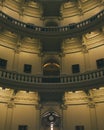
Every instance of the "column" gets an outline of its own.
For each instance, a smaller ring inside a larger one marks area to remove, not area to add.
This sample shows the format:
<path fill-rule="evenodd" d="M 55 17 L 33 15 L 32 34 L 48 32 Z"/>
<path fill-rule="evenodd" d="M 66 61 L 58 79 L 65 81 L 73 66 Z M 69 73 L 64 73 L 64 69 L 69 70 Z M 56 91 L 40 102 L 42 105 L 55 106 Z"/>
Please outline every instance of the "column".
<path fill-rule="evenodd" d="M 16 71 L 18 71 L 19 59 L 20 52 L 21 44 L 22 39 L 20 35 L 18 35 L 17 40 L 16 46 L 14 52 L 14 53 L 13 66 L 12 64 L 13 68 L 13 70 Z"/>
<path fill-rule="evenodd" d="M 90 69 L 90 63 L 89 58 L 89 54 L 87 46 L 87 41 L 85 36 L 83 34 L 82 39 L 82 51 L 84 59 L 84 68 L 85 66 L 84 71 L 89 71 Z"/>
<path fill-rule="evenodd" d="M 19 59 L 19 52 L 15 51 L 14 52 L 14 53 L 13 66 L 12 64 L 13 71 L 19 72 L 18 71 Z"/>
<path fill-rule="evenodd" d="M 96 109 L 95 105 L 92 105 L 92 103 L 89 107 L 90 116 L 91 124 L 91 130 L 98 130 L 97 121 Z"/>
<path fill-rule="evenodd" d="M 63 104 L 62 106 L 61 104 L 62 112 L 62 121 L 61 119 L 62 123 L 62 127 L 61 130 L 68 130 L 67 123 L 67 105 Z"/>
<path fill-rule="evenodd" d="M 14 103 L 13 102 L 9 102 L 7 106 L 7 109 L 6 116 L 4 129 L 7 130 L 12 130 L 12 125 L 13 113 Z"/>

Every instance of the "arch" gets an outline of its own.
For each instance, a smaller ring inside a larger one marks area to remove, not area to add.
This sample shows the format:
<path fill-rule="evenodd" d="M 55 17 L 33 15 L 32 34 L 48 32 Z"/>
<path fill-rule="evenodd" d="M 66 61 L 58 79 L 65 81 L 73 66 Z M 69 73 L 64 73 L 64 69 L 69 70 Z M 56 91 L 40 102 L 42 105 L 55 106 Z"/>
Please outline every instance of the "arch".
<path fill-rule="evenodd" d="M 59 76 L 60 74 L 60 65 L 56 59 L 49 59 L 46 61 L 45 62 L 43 65 L 43 75 L 46 76 Z"/>

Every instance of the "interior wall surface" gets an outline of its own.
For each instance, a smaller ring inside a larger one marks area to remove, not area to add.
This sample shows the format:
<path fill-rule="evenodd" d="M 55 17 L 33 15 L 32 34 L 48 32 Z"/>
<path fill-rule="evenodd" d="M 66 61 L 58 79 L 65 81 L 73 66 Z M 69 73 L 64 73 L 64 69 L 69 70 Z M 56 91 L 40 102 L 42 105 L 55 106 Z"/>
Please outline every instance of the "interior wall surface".
<path fill-rule="evenodd" d="M 62 57 L 62 74 L 72 74 L 72 68 L 71 70 L 72 65 L 77 64 L 79 64 L 80 68 L 80 72 L 83 73 L 83 72 L 96 70 L 97 68 L 96 60 L 104 58 L 104 56 L 103 52 L 104 46 L 100 46 L 92 49 L 89 49 L 87 53 L 80 52 L 65 54 L 66 55 Z"/>
<path fill-rule="evenodd" d="M 41 72 L 41 60 L 39 56 L 37 55 L 39 54 L 34 54 L 26 52 L 23 52 L 17 53 L 12 49 L 1 46 L 0 47 L 0 58 L 7 60 L 7 70 L 15 71 L 20 73 L 24 73 L 24 64 L 27 64 L 32 65 L 32 70 L 31 74 L 40 74 Z"/>
<path fill-rule="evenodd" d="M 85 126 L 83 127 L 87 130 L 93 130 L 91 129 L 98 130 L 103 130 L 104 128 L 104 122 L 103 124 L 104 118 L 104 103 L 98 103 L 96 107 L 92 108 L 91 108 L 87 105 L 69 105 L 66 110 L 63 110 L 61 114 L 61 119 L 62 123 L 60 127 L 60 129 L 67 130 L 71 129 L 74 130 L 76 126 Z M 31 105 L 15 105 L 14 107 L 10 108 L 8 108 L 7 104 L 3 103 L 1 104 L 0 102 L 0 129 L 3 130 L 9 130 L 7 129 L 14 130 L 18 130 L 18 126 L 21 125 L 26 125 L 28 126 L 28 130 L 39 129 L 43 130 L 44 128 L 42 127 L 41 120 L 41 116 L 39 110 L 35 110 L 37 109 L 33 106 Z M 50 106 L 51 108 L 53 107 L 51 106 Z M 61 112 L 59 111 L 58 111 L 59 113 Z M 47 129 L 49 129 L 48 126 Z M 53 108 L 54 110 L 54 107 Z"/>
<path fill-rule="evenodd" d="M 16 105 L 12 107 L 9 108 L 7 105 L 8 104 L 3 103 L 1 104 L 0 102 L 0 129 L 3 130 L 18 130 L 19 125 L 26 126 L 24 125 L 28 126 L 28 129 L 31 130 L 35 129 L 39 129 L 39 112 L 35 107 L 34 105 Z"/>

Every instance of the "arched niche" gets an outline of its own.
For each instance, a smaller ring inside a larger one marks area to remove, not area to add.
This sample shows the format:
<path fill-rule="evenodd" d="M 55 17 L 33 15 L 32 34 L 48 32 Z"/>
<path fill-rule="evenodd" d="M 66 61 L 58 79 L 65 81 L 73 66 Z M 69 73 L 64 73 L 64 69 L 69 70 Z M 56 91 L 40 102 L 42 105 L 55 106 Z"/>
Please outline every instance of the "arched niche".
<path fill-rule="evenodd" d="M 60 74 L 60 65 L 56 59 L 51 59 L 53 58 L 49 59 L 48 60 L 44 62 L 43 67 L 43 75 L 46 76 L 59 76 Z"/>

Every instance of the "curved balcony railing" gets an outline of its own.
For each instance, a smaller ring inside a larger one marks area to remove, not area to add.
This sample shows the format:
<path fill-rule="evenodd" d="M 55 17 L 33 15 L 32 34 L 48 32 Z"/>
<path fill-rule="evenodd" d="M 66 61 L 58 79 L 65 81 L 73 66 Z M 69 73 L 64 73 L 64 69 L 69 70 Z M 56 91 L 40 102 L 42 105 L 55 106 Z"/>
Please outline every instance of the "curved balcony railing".
<path fill-rule="evenodd" d="M 73 23 L 66 26 L 60 27 L 42 27 L 31 24 L 26 23 L 22 22 L 19 21 L 11 17 L 0 11 L 0 23 L 4 26 L 5 26 L 9 29 L 14 31 L 18 33 L 18 32 L 22 31 L 20 32 L 24 34 L 24 35 L 26 34 L 27 36 L 36 37 L 58 37 L 56 36 L 65 37 L 70 37 L 83 34 L 85 31 L 85 33 L 92 29 L 94 29 L 98 26 L 99 27 L 104 24 L 103 19 L 104 21 L 104 10 L 102 10 L 102 11 L 88 19 L 78 23 Z"/>
<path fill-rule="evenodd" d="M 51 77 L 32 75 L 22 74 L 10 71 L 4 70 L 0 70 L 0 84 L 1 86 L 13 88 L 20 89 L 20 88 L 26 90 L 24 89 L 43 91 L 50 91 L 51 88 L 53 91 L 72 90 L 90 88 L 97 87 L 97 88 L 102 86 L 100 85 L 104 85 L 104 69 L 99 69 L 99 70 L 87 72 L 85 73 L 71 75 L 57 76 L 49 76 Z"/>

